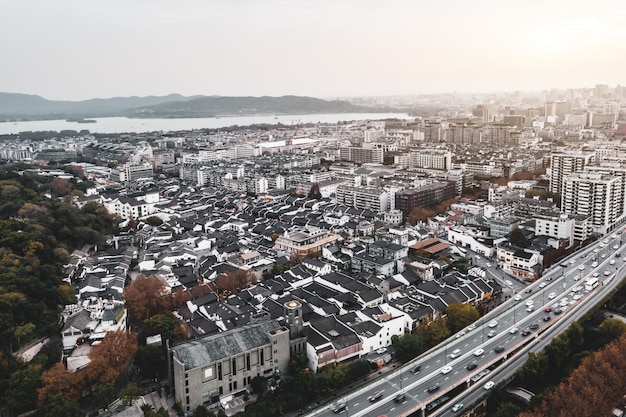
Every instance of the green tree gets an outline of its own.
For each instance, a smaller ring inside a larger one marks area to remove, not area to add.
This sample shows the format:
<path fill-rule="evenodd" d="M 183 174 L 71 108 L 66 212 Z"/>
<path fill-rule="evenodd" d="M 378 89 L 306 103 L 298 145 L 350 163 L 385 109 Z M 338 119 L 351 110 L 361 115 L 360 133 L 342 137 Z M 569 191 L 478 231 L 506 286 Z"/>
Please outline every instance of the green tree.
<path fill-rule="evenodd" d="M 529 246 L 529 243 L 524 233 L 521 229 L 517 228 L 516 228 L 511 231 L 509 236 L 509 240 L 511 244 L 521 248 L 525 248 Z"/>
<path fill-rule="evenodd" d="M 76 400 L 64 397 L 63 394 L 59 393 L 52 397 L 41 409 L 41 415 L 44 417 L 84 417 L 85 413 L 80 408 L 79 404 Z"/>
<path fill-rule="evenodd" d="M 141 394 L 141 390 L 139 388 L 136 383 L 131 382 L 124 387 L 120 393 L 120 398 L 122 398 L 127 405 L 132 405 L 135 400 L 138 399 Z"/>
<path fill-rule="evenodd" d="M 194 410 L 192 417 L 215 417 L 215 414 L 207 409 L 207 408 L 201 405 Z"/>
<path fill-rule="evenodd" d="M 257 376 L 253 378 L 252 378 L 251 382 L 250 382 L 252 390 L 253 393 L 262 396 L 266 393 L 268 387 L 268 383 L 267 378 L 261 376 Z"/>
<path fill-rule="evenodd" d="M 453 303 L 448 305 L 445 311 L 446 313 L 446 323 L 449 330 L 453 333 L 455 333 L 460 330 L 479 319 L 480 315 L 477 309 L 473 305 L 462 303 Z"/>
<path fill-rule="evenodd" d="M 140 346 L 135 357 L 135 362 L 141 376 L 148 379 L 152 379 L 156 377 L 160 369 L 160 364 L 166 363 L 162 348 L 158 346 Z"/>
<path fill-rule="evenodd" d="M 97 406 L 102 408 L 105 407 L 112 402 L 117 398 L 117 392 L 113 383 L 106 383 L 99 386 L 96 390 L 93 395 L 94 404 Z"/>
<path fill-rule="evenodd" d="M 8 408 L 17 414 L 23 412 L 36 408 L 37 390 L 40 385 L 40 378 L 42 370 L 42 366 L 37 364 L 29 364 L 26 368 L 19 370 L 11 374 L 8 388 L 5 394 L 5 402 Z"/>
<path fill-rule="evenodd" d="M 422 352 L 421 345 L 420 334 L 406 334 L 399 336 L 392 336 L 392 345 L 395 350 L 395 354 L 397 359 L 402 362 L 406 362 L 418 356 Z"/>
<path fill-rule="evenodd" d="M 622 334 L 626 333 L 626 323 L 618 319 L 614 318 L 607 318 L 600 324 L 599 329 L 601 335 L 605 340 L 606 343 L 612 340 L 618 339 Z"/>
<path fill-rule="evenodd" d="M 160 333 L 167 333 L 172 331 L 180 322 L 180 321 L 171 311 L 167 311 L 162 313 L 157 314 L 144 321 L 144 324 L 154 330 Z"/>

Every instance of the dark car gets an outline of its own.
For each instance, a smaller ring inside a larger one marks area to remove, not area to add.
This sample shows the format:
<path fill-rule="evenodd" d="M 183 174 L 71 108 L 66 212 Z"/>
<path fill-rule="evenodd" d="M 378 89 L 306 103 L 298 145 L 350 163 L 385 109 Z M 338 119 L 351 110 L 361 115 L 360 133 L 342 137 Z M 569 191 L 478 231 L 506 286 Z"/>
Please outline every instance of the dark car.
<path fill-rule="evenodd" d="M 556 315 L 558 315 L 562 313 L 562 309 L 558 308 L 556 309 L 552 312 Z"/>
<path fill-rule="evenodd" d="M 472 370 L 476 368 L 477 366 L 477 364 L 475 363 L 470 363 L 472 364 L 468 364 L 466 367 L 467 370 Z"/>
<path fill-rule="evenodd" d="M 404 393 L 400 393 L 394 397 L 394 402 L 399 403 L 404 402 L 406 399 L 406 395 Z"/>
<path fill-rule="evenodd" d="M 440 387 L 439 384 L 438 384 L 428 387 L 427 391 L 430 393 L 437 391 Z"/>
<path fill-rule="evenodd" d="M 383 395 L 383 391 L 377 391 L 369 397 L 369 401 L 372 402 L 378 401 Z"/>
<path fill-rule="evenodd" d="M 536 323 L 534 323 L 529 326 L 529 327 L 531 330 L 535 330 L 539 328 L 539 325 Z"/>
<path fill-rule="evenodd" d="M 532 292 L 532 288 L 528 288 L 525 292 L 527 293 L 531 293 Z"/>
<path fill-rule="evenodd" d="M 529 332 L 531 331 L 525 330 L 520 333 L 522 337 L 523 336 L 527 336 L 531 333 Z"/>
<path fill-rule="evenodd" d="M 335 413 L 339 413 L 346 410 L 346 403 L 342 402 L 340 402 L 332 407 L 332 411 Z"/>
<path fill-rule="evenodd" d="M 421 371 L 421 367 L 422 366 L 418 365 L 412 369 L 412 373 L 417 373 Z"/>
<path fill-rule="evenodd" d="M 546 322 L 551 320 L 551 317 L 549 316 L 545 316 L 544 318 L 543 316 L 543 321 Z"/>
<path fill-rule="evenodd" d="M 504 352 L 505 348 L 503 346 L 499 346 L 495 348 L 495 353 L 500 353 Z"/>

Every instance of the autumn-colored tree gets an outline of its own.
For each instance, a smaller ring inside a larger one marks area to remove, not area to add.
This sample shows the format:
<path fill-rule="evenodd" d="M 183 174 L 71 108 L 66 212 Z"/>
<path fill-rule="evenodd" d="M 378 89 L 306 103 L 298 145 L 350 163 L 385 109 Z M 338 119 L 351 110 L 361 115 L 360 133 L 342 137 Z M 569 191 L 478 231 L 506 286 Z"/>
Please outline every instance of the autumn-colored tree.
<path fill-rule="evenodd" d="M 73 374 L 75 373 L 68 372 L 63 363 L 58 362 L 41 375 L 41 386 L 38 390 L 38 403 L 40 406 L 47 403 L 51 399 L 60 394 L 66 398 L 78 399 L 81 390 L 78 385 L 79 373 Z"/>
<path fill-rule="evenodd" d="M 474 322 L 480 317 L 478 310 L 472 305 L 464 303 L 453 303 L 447 306 L 446 311 L 447 318 L 446 322 L 449 330 L 454 333 Z"/>
<path fill-rule="evenodd" d="M 120 330 L 108 332 L 100 344 L 93 347 L 89 354 L 91 362 L 83 371 L 87 374 L 86 379 L 89 384 L 94 382 L 103 383 L 114 383 L 123 371 L 125 371 L 137 351 L 138 347 L 135 333 Z"/>
<path fill-rule="evenodd" d="M 222 296 L 227 297 L 228 295 L 236 293 L 242 289 L 246 288 L 254 282 L 255 278 L 254 273 L 250 270 L 239 269 L 236 271 L 227 273 L 220 275 L 216 281 L 216 286 L 218 291 Z"/>
<path fill-rule="evenodd" d="M 154 315 L 171 309 L 171 302 L 170 295 L 163 282 L 158 278 L 154 276 L 148 276 L 140 275 L 124 288 L 124 295 L 126 302 L 126 306 L 129 312 L 130 319 L 136 322 L 142 322 Z"/>
<path fill-rule="evenodd" d="M 294 253 L 296 252 L 292 253 L 289 259 L 291 264 L 294 265 L 299 265 L 302 261 L 307 255 L 306 254 Z"/>
<path fill-rule="evenodd" d="M 428 218 L 435 216 L 435 211 L 433 210 L 421 207 L 416 207 L 410 212 L 408 217 L 408 221 L 411 225 L 415 225 L 419 222 L 424 222 L 428 220 Z"/>

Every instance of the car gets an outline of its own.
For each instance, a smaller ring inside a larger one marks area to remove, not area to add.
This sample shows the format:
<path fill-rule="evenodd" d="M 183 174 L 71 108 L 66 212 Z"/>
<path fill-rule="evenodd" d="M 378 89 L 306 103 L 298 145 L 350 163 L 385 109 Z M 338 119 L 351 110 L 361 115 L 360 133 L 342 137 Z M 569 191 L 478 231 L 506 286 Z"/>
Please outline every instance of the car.
<path fill-rule="evenodd" d="M 485 265 L 486 267 L 490 267 L 493 266 L 489 263 L 486 263 Z"/>
<path fill-rule="evenodd" d="M 484 353 L 484 349 L 480 348 L 473 352 L 474 356 L 480 356 Z"/>
<path fill-rule="evenodd" d="M 594 253 L 598 253 L 599 251 L 598 247 L 597 249 L 596 247 L 593 251 Z"/>
<path fill-rule="evenodd" d="M 378 391 L 373 394 L 368 398 L 370 402 L 374 402 L 377 401 L 382 398 L 383 394 L 384 394 L 382 390 L 380 391 Z"/>
<path fill-rule="evenodd" d="M 411 372 L 413 373 L 417 373 L 421 371 L 421 365 L 417 365 L 417 366 L 413 368 Z"/>
<path fill-rule="evenodd" d="M 611 237 L 612 239 L 616 239 L 617 237 L 617 235 L 616 234 L 612 234 Z"/>
<path fill-rule="evenodd" d="M 466 366 L 466 369 L 469 371 L 474 369 L 478 366 L 477 365 L 476 363 L 471 363 Z"/>
<path fill-rule="evenodd" d="M 515 295 L 514 300 L 516 301 L 520 301 L 522 297 L 520 294 L 516 294 L 518 295 Z"/>
<path fill-rule="evenodd" d="M 564 311 L 560 308 L 557 308 L 552 312 L 556 315 L 558 315 L 562 313 Z"/>
<path fill-rule="evenodd" d="M 386 352 L 387 350 L 387 348 L 383 347 L 376 350 L 377 355 L 378 354 L 382 354 Z"/>
<path fill-rule="evenodd" d="M 603 253 L 602 255 L 601 253 L 601 258 L 605 258 L 606 256 L 607 255 Z"/>
<path fill-rule="evenodd" d="M 497 326 L 498 324 L 499 323 L 495 320 L 493 320 L 488 323 L 488 327 L 493 328 Z"/>
<path fill-rule="evenodd" d="M 394 398 L 394 402 L 399 403 L 404 402 L 406 399 L 406 394 L 404 393 L 398 393 Z"/>
<path fill-rule="evenodd" d="M 531 332 L 527 330 L 525 330 L 520 333 L 520 335 L 525 337 L 529 335 Z"/>
<path fill-rule="evenodd" d="M 525 292 L 527 293 L 531 293 L 533 291 L 532 288 L 527 288 Z"/>
<path fill-rule="evenodd" d="M 576 294 L 572 297 L 574 301 L 577 301 L 581 299 L 583 297 L 579 294 Z"/>
<path fill-rule="evenodd" d="M 458 338 L 459 338 L 465 335 L 466 334 L 465 331 L 460 331 L 462 332 L 457 333 L 455 337 Z"/>
<path fill-rule="evenodd" d="M 463 403 L 455 403 L 451 409 L 451 412 L 455 413 L 462 409 L 464 405 Z"/>
<path fill-rule="evenodd" d="M 487 335 L 489 338 L 490 336 L 490 338 L 495 336 L 496 334 L 495 330 L 490 330 Z"/>
<path fill-rule="evenodd" d="M 603 242 L 605 245 L 609 243 L 608 239 L 604 239 Z"/>
<path fill-rule="evenodd" d="M 556 294 L 553 292 L 549 294 L 548 297 L 549 299 L 553 299 L 556 298 Z"/>
<path fill-rule="evenodd" d="M 500 353 L 504 352 L 505 349 L 504 346 L 498 346 L 494 349 L 495 353 Z"/>
<path fill-rule="evenodd" d="M 598 266 L 598 262 L 593 262 L 591 266 L 594 268 Z"/>
<path fill-rule="evenodd" d="M 461 351 L 460 349 L 455 349 L 451 354 L 450 352 L 449 357 L 453 359 L 457 358 L 461 353 Z"/>
<path fill-rule="evenodd" d="M 551 316 L 544 316 L 543 319 L 544 322 L 546 322 L 551 320 Z"/>
<path fill-rule="evenodd" d="M 437 391 L 440 387 L 438 383 L 427 388 L 427 391 L 430 393 Z"/>
<path fill-rule="evenodd" d="M 476 326 L 473 322 L 472 324 L 470 324 L 467 328 L 468 331 L 474 330 Z"/>
<path fill-rule="evenodd" d="M 599 277 L 600 274 L 596 272 L 594 274 L 593 272 L 593 277 Z"/>
<path fill-rule="evenodd" d="M 447 374 L 451 372 L 452 371 L 452 367 L 450 366 L 446 366 L 440 369 L 442 370 L 440 372 L 443 374 Z"/>
<path fill-rule="evenodd" d="M 507 285 L 512 287 L 513 285 L 512 281 L 508 280 L 505 281 L 505 282 Z"/>
<path fill-rule="evenodd" d="M 533 305 L 534 305 L 534 301 L 533 300 L 529 300 L 524 304 L 528 307 L 529 307 Z"/>
<path fill-rule="evenodd" d="M 534 305 L 531 305 L 527 307 L 526 310 L 527 312 L 531 312 L 534 311 Z"/>
<path fill-rule="evenodd" d="M 547 286 L 548 285 L 544 282 L 542 282 L 541 284 L 540 282 L 539 288 L 543 288 Z"/>
<path fill-rule="evenodd" d="M 574 279 L 574 281 L 578 281 L 581 277 L 579 276 L 575 276 Z"/>
<path fill-rule="evenodd" d="M 575 259 L 571 259 L 569 262 L 570 264 L 574 264 L 575 263 Z"/>
<path fill-rule="evenodd" d="M 484 384 L 483 388 L 486 390 L 492 389 L 495 384 L 493 381 L 488 381 L 488 382 Z"/>
<path fill-rule="evenodd" d="M 339 413 L 345 411 L 346 407 L 346 403 L 345 402 L 341 402 L 336 404 L 330 409 L 334 412 L 332 413 Z"/>
<path fill-rule="evenodd" d="M 610 271 L 606 270 L 602 273 L 606 276 L 610 275 Z"/>
<path fill-rule="evenodd" d="M 511 334 L 515 334 L 520 330 L 516 327 L 514 327 L 510 329 L 509 332 Z"/>
<path fill-rule="evenodd" d="M 529 327 L 531 330 L 537 330 L 539 327 L 540 326 L 536 323 L 531 324 Z"/>
<path fill-rule="evenodd" d="M 560 305 L 561 307 L 568 304 L 569 300 L 567 297 L 565 297 L 560 300 Z"/>
<path fill-rule="evenodd" d="M 614 265 L 615 264 L 615 260 L 613 259 L 611 259 L 609 263 L 611 264 L 609 265 Z"/>
<path fill-rule="evenodd" d="M 546 307 L 544 310 L 544 312 L 550 313 L 551 311 L 552 313 L 552 308 L 550 307 Z"/>
<path fill-rule="evenodd" d="M 578 268 L 578 269 L 582 271 L 583 270 L 585 269 L 585 266 L 581 264 Z"/>
<path fill-rule="evenodd" d="M 619 245 L 615 244 L 613 247 L 614 251 L 615 250 L 619 249 Z"/>
<path fill-rule="evenodd" d="M 599 244 L 600 248 L 603 248 L 607 245 L 605 243 L 601 243 Z"/>

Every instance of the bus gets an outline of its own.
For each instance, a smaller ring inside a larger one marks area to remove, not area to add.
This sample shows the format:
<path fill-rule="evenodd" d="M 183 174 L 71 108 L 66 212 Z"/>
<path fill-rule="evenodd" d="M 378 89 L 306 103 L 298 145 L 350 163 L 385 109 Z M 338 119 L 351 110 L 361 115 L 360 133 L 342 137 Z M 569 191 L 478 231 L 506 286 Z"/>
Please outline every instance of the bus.
<path fill-rule="evenodd" d="M 585 282 L 585 291 L 591 291 L 597 287 L 598 285 L 598 278 L 594 278 L 596 277 L 592 278 L 588 278 Z"/>

